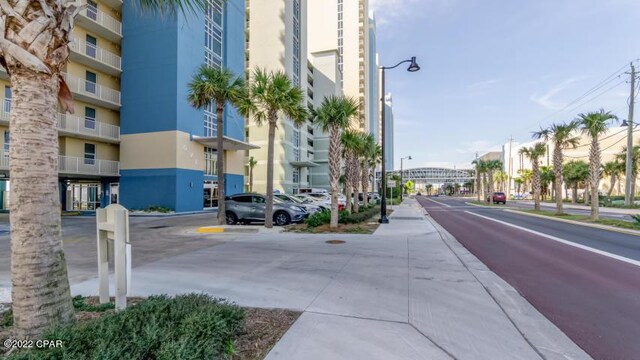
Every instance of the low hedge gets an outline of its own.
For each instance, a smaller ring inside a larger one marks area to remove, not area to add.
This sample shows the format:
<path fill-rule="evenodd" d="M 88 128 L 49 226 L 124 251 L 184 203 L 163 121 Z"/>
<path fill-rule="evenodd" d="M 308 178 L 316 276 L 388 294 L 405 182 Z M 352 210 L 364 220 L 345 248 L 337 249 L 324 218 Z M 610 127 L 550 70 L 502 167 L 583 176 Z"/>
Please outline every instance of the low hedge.
<path fill-rule="evenodd" d="M 244 311 L 236 306 L 203 294 L 190 294 L 173 297 L 161 296 L 153 296 L 120 312 L 110 312 L 96 319 L 51 330 L 45 334 L 44 339 L 55 340 L 62 340 L 63 347 L 24 351 L 13 354 L 7 359 L 14 360 L 74 359 L 210 359 L 226 358 L 233 354 L 233 339 L 243 331 Z"/>
<path fill-rule="evenodd" d="M 339 211 L 339 223 L 344 224 L 357 224 L 366 221 L 380 212 L 380 206 L 361 206 L 358 213 L 349 213 L 345 210 Z M 331 215 L 331 210 L 322 210 L 308 217 L 305 221 L 308 227 L 316 227 L 330 223 Z"/>

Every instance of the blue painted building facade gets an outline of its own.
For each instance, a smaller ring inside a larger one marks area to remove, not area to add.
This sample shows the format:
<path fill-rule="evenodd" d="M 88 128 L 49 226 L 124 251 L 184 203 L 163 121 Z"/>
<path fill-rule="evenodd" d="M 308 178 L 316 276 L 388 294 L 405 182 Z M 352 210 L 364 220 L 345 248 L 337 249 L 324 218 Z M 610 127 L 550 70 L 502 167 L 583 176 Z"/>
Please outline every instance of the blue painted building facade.
<path fill-rule="evenodd" d="M 143 209 L 153 205 L 167 207 L 177 212 L 198 211 L 203 209 L 207 188 L 212 199 L 217 177 L 214 171 L 215 151 L 193 139 L 215 137 L 215 116 L 210 111 L 194 109 L 187 101 L 188 84 L 199 67 L 204 64 L 226 67 L 239 77 L 244 75 L 244 0 L 225 0 L 223 7 L 219 0 L 211 0 L 211 7 L 206 13 L 160 16 L 142 11 L 136 6 L 137 2 L 125 2 L 122 8 L 123 39 L 122 44 L 122 106 L 120 114 L 121 138 L 120 203 L 131 209 Z M 225 165 L 226 194 L 242 192 L 244 187 L 244 166 L 241 155 L 227 154 Z M 245 120 L 230 106 L 226 106 L 224 114 L 224 136 L 244 143 Z"/>

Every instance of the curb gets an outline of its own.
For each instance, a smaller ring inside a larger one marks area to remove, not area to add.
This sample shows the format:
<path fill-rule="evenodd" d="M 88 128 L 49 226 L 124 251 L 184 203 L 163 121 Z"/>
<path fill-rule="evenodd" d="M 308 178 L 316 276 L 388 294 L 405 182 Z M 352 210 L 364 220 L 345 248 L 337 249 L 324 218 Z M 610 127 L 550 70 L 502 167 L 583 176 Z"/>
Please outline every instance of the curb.
<path fill-rule="evenodd" d="M 631 235 L 640 236 L 640 231 L 635 230 L 627 229 L 604 225 L 588 223 L 572 220 L 565 219 L 549 216 L 534 214 L 516 210 L 508 209 L 504 209 L 504 211 L 514 213 L 520 214 L 528 216 L 540 218 L 577 225 L 581 226 L 594 228 Z"/>

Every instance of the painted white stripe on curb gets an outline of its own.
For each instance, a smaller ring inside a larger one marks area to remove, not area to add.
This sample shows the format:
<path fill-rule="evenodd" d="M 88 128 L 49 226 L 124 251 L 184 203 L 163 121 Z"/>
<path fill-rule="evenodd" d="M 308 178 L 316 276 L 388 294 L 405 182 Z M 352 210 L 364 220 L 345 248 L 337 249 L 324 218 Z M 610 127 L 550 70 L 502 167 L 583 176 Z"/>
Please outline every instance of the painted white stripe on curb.
<path fill-rule="evenodd" d="M 527 232 L 550 239 L 561 243 L 585 250 L 601 255 L 605 256 L 637 266 L 640 266 L 640 261 L 635 260 L 604 251 L 576 243 L 553 236 L 519 226 L 506 222 L 492 218 L 468 211 L 464 211 L 466 213 L 511 227 Z"/>
<path fill-rule="evenodd" d="M 449 205 L 438 201 L 432 200 L 434 199 L 427 198 L 427 200 L 431 201 L 438 204 L 442 205 L 446 207 L 450 207 L 448 208 L 453 207 Z"/>

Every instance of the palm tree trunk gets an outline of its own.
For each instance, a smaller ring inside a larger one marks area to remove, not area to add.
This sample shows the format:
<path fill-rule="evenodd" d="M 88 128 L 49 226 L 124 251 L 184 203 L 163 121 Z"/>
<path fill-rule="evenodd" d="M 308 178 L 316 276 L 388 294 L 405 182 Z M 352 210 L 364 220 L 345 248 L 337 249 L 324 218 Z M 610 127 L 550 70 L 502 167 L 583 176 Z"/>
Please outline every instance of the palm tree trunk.
<path fill-rule="evenodd" d="M 600 179 L 601 163 L 601 156 L 599 142 L 597 136 L 592 138 L 592 143 L 590 149 L 590 177 L 591 199 L 591 220 L 594 221 L 598 220 L 599 216 L 599 198 L 598 191 Z"/>
<path fill-rule="evenodd" d="M 15 67 L 10 70 L 13 101 L 10 116 L 11 141 L 10 146 L 11 200 L 10 209 L 12 298 L 15 335 L 18 339 L 37 338 L 47 327 L 70 323 L 74 318 L 61 230 L 61 212 L 58 182 L 58 163 L 59 149 L 56 116 L 58 109 L 57 97 L 59 86 L 59 77 L 30 71 L 23 67 Z"/>
<path fill-rule="evenodd" d="M 533 180 L 532 178 L 534 197 L 534 210 L 540 211 L 540 197 L 541 193 L 540 172 L 539 163 L 537 157 L 532 160 L 532 164 Z"/>
<path fill-rule="evenodd" d="M 477 195 L 477 201 L 480 202 L 481 192 L 481 185 L 482 187 L 481 181 L 481 177 L 480 173 L 476 168 L 476 179 L 477 187 L 476 191 Z"/>
<path fill-rule="evenodd" d="M 494 203 L 494 198 L 493 200 L 494 192 L 493 171 L 494 170 L 489 170 L 488 174 L 489 180 L 489 190 L 490 204 L 493 205 Z"/>
<path fill-rule="evenodd" d="M 352 173 L 352 163 L 351 154 L 349 150 L 345 155 L 345 187 L 346 203 L 345 210 L 350 214 L 352 210 L 352 185 L 353 183 L 351 179 Z"/>
<path fill-rule="evenodd" d="M 250 166 L 249 177 L 249 192 L 253 192 L 253 173 L 254 167 L 252 166 Z"/>
<path fill-rule="evenodd" d="M 575 182 L 572 186 L 572 197 L 571 202 L 572 204 L 576 204 L 577 202 L 578 193 L 577 195 L 578 189 L 578 184 L 576 183 Z"/>
<path fill-rule="evenodd" d="M 225 195 L 224 166 L 224 152 L 223 141 L 224 137 L 223 126 L 223 106 L 217 106 L 216 113 L 217 121 L 216 139 L 217 149 L 216 153 L 217 157 L 216 171 L 218 192 L 218 224 L 226 224 Z"/>
<path fill-rule="evenodd" d="M 333 126 L 330 130 L 329 159 L 329 177 L 331 197 L 331 211 L 330 228 L 337 228 L 338 226 L 339 215 L 338 194 L 340 171 L 340 130 L 337 126 Z"/>
<path fill-rule="evenodd" d="M 354 213 L 359 213 L 359 188 L 360 178 L 359 180 L 360 174 L 360 165 L 358 159 L 354 156 L 353 163 L 352 174 L 351 174 L 353 185 L 352 183 L 354 195 L 354 202 L 353 209 Z"/>
<path fill-rule="evenodd" d="M 555 186 L 556 208 L 556 214 L 559 215 L 563 214 L 562 191 L 562 170 L 563 166 L 562 161 L 562 151 L 560 146 L 557 143 L 554 149 L 553 160 L 555 176 Z"/>
<path fill-rule="evenodd" d="M 277 115 L 271 113 L 269 119 L 268 142 L 267 171 L 267 186 L 266 193 L 265 216 L 265 228 L 273 228 L 273 188 L 274 180 L 273 176 L 274 170 L 273 168 L 274 164 L 274 144 L 277 116 Z"/>
<path fill-rule="evenodd" d="M 614 189 L 616 181 L 616 175 L 614 174 L 611 175 L 610 186 L 607 195 L 608 198 L 610 198 Z"/>
<path fill-rule="evenodd" d="M 363 206 L 366 207 L 368 206 L 368 181 L 369 175 L 367 167 L 365 163 L 364 166 L 361 166 L 361 181 L 363 196 Z"/>

